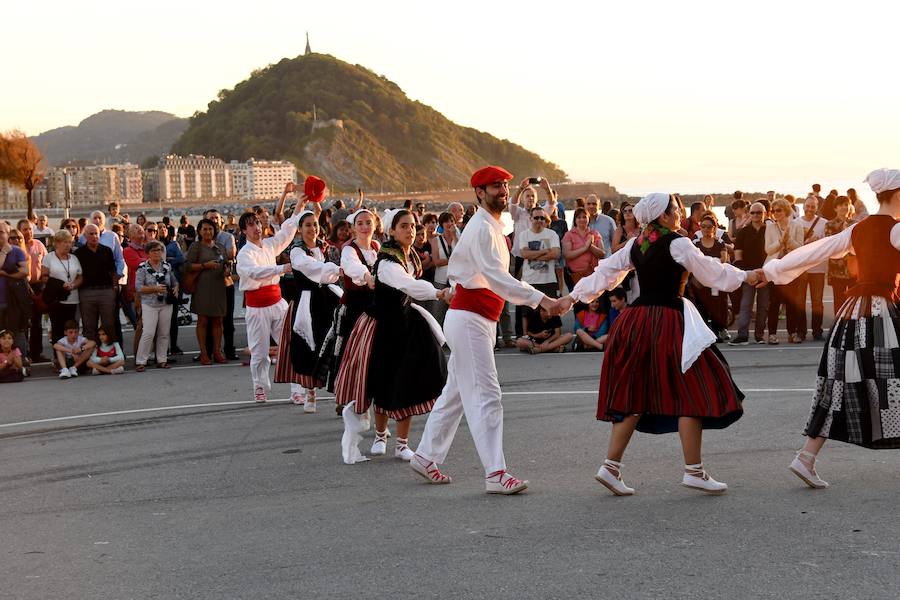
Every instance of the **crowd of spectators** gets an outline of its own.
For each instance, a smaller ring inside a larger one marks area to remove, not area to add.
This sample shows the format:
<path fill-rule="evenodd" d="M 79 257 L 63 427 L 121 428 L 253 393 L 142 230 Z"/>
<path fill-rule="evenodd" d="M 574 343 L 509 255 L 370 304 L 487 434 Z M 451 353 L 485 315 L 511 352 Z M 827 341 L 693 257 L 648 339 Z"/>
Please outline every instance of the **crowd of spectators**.
<path fill-rule="evenodd" d="M 139 215 L 133 224 L 115 203 L 82 219 L 65 218 L 54 231 L 44 214 L 12 224 L 0 220 L 0 381 L 13 381 L 33 363 L 52 362 L 61 379 L 83 374 L 116 374 L 125 371 L 126 355 L 122 347 L 122 322 L 127 321 L 134 329 L 133 357 L 136 372 L 153 365 L 164 369 L 182 353 L 178 345 L 180 325 L 195 318 L 200 365 L 240 360 L 234 338 L 235 256 L 245 242 L 234 215 L 208 209 L 194 226 L 185 214 L 176 226 L 167 216 L 156 222 Z M 574 201 L 570 229 L 556 192 L 545 178 L 528 178 L 510 194 L 509 211 L 513 230 L 507 238 L 511 273 L 552 297 L 563 296 L 603 258 L 621 249 L 641 232 L 630 203 L 601 202 L 594 194 Z M 853 189 L 821 197 L 816 184 L 804 199 L 772 193 L 750 204 L 736 191 L 721 223 L 713 207 L 716 198 L 709 196 L 689 206 L 680 233 L 691 238 L 703 254 L 750 271 L 820 238 L 841 232 L 868 213 Z M 778 344 L 782 314 L 789 343 L 823 339 L 823 294 L 826 283 L 832 287 L 836 308 L 854 283 L 855 267 L 852 256 L 825 262 L 789 285 L 745 286 L 729 294 L 690 279 L 685 290 L 719 339 L 737 345 L 749 344 L 751 322 L 756 343 Z M 602 350 L 617 315 L 640 294 L 635 277 L 627 277 L 620 287 L 589 304 L 576 307 L 574 328 L 565 331 L 561 319 L 527 307 L 507 306 L 498 326 L 497 347 L 517 348 L 529 353 Z M 439 288 L 448 287 L 447 264 L 475 207 L 474 203 L 453 202 L 442 211 L 429 212 L 425 203 L 406 202 L 418 222 L 414 247 L 422 263 L 423 277 Z M 361 190 L 354 203 L 338 200 L 317 212 L 328 261 L 340 263 L 341 249 L 354 238 L 348 217 L 365 203 Z M 285 203 L 296 188 L 289 183 L 271 215 L 265 206 L 252 206 L 266 235 L 274 235 L 285 218 Z M 447 308 L 443 302 L 426 302 L 422 305 L 441 323 Z M 384 228 L 376 213 L 374 240 L 383 242 Z M 293 291 L 289 274 L 282 283 L 283 294 L 290 299 Z M 806 298 L 810 298 L 811 318 L 807 321 Z M 731 339 L 727 328 L 736 325 L 737 335 Z M 49 330 L 45 337 L 43 314 L 48 316 Z"/>

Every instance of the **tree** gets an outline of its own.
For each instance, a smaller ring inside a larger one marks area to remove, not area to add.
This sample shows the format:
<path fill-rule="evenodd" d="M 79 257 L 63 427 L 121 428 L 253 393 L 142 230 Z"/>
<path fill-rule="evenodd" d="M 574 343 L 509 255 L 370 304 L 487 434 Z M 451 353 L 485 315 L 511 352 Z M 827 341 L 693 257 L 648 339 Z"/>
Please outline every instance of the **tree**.
<path fill-rule="evenodd" d="M 14 130 L 4 133 L 0 133 L 0 178 L 26 190 L 27 194 L 27 218 L 33 219 L 34 215 L 33 206 L 33 188 L 42 181 L 46 173 L 43 155 L 32 142 L 22 131 Z"/>

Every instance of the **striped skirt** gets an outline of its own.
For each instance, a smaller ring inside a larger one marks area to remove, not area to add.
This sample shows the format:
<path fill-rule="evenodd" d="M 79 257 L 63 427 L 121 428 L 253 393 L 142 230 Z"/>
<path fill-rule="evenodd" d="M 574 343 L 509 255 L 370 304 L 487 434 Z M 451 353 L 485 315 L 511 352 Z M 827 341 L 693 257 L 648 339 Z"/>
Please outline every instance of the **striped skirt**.
<path fill-rule="evenodd" d="M 894 302 L 879 296 L 851 296 L 840 307 L 824 348 L 818 371 L 816 390 L 813 397 L 811 412 L 804 434 L 813 437 L 819 436 L 874 449 L 900 448 L 900 310 Z"/>
<path fill-rule="evenodd" d="M 715 346 L 706 348 L 685 374 L 681 369 L 683 330 L 683 316 L 680 310 L 662 306 L 637 306 L 624 309 L 612 327 L 602 365 L 597 414 L 597 420 L 617 422 L 630 415 L 640 415 L 637 430 L 649 433 L 668 433 L 678 431 L 678 416 L 702 418 L 704 428 L 719 429 L 727 427 L 741 417 L 743 395 L 733 381 L 727 362 Z"/>
<path fill-rule="evenodd" d="M 313 375 L 298 374 L 293 368 L 291 356 L 291 343 L 293 331 L 293 323 L 296 312 L 296 302 L 291 302 L 285 317 L 279 340 L 275 371 L 273 382 L 278 383 L 291 383 L 298 384 L 307 389 L 313 389 L 324 386 L 324 381 L 317 380 Z"/>

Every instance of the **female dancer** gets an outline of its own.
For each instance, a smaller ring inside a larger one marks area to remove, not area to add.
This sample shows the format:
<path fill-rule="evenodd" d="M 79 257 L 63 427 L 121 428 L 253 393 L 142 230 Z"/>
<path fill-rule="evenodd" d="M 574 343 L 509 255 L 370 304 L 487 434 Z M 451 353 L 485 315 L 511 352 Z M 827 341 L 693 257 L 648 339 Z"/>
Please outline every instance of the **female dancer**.
<path fill-rule="evenodd" d="M 337 378 L 335 394 L 337 403 L 344 405 L 345 437 L 342 443 L 345 462 L 349 464 L 363 460 L 356 446 L 359 433 L 367 428 L 367 412 L 371 403 L 375 405 L 376 440 L 371 452 L 376 455 L 385 454 L 388 417 L 397 420 L 396 457 L 409 462 L 414 452 L 407 447 L 412 416 L 429 413 L 446 380 L 446 359 L 442 349 L 444 341 L 440 327 L 429 313 L 411 301 L 411 297 L 417 300 L 448 300 L 451 288 L 438 290 L 430 283 L 415 279 L 422 272 L 417 254 L 411 250 L 416 230 L 415 219 L 409 209 L 387 211 L 383 220 L 389 227 L 390 240 L 382 246 L 375 264 L 375 280 L 373 301 L 355 323 Z"/>
<path fill-rule="evenodd" d="M 374 296 L 375 279 L 372 273 L 380 245 L 372 239 L 374 228 L 373 214 L 368 209 L 359 209 L 347 218 L 355 233 L 354 238 L 340 251 L 340 263 L 343 274 L 343 295 L 333 321 L 333 325 L 323 346 L 320 358 L 320 363 L 327 363 L 329 375 L 327 385 L 329 391 L 334 391 L 335 381 L 349 337 L 358 318 L 371 303 Z M 336 409 L 340 416 L 344 407 L 336 402 Z"/>
<path fill-rule="evenodd" d="M 304 412 L 311 413 L 316 412 L 315 388 L 324 386 L 326 375 L 317 368 L 319 351 L 331 326 L 340 290 L 327 285 L 337 282 L 341 272 L 337 264 L 326 262 L 325 253 L 326 249 L 319 239 L 318 219 L 312 211 L 306 210 L 300 215 L 298 229 L 302 237 L 301 243 L 291 250 L 290 257 L 297 294 L 291 303 L 282 329 L 274 382 L 279 383 L 291 383 L 291 398 L 294 404 L 304 404 Z"/>
<path fill-rule="evenodd" d="M 790 465 L 790 470 L 812 488 L 826 488 L 829 484 L 818 476 L 815 467 L 816 458 L 827 438 L 875 449 L 900 448 L 900 367 L 897 360 L 900 332 L 900 309 L 898 305 L 898 278 L 900 270 L 900 170 L 879 169 L 869 174 L 867 181 L 877 197 L 880 207 L 878 212 L 838 233 L 799 248 L 783 258 L 766 263 L 762 269 L 766 280 L 785 285 L 822 260 L 840 258 L 852 251 L 857 257 L 859 282 L 847 291 L 847 299 L 837 311 L 820 362 L 811 413 L 805 429 L 806 443 Z"/>
<path fill-rule="evenodd" d="M 602 367 L 597 419 L 614 422 L 606 460 L 595 478 L 616 495 L 631 495 L 635 491 L 625 485 L 621 476 L 622 456 L 635 429 L 650 433 L 679 432 L 685 460 L 682 485 L 713 494 L 723 493 L 728 486 L 711 478 L 704 469 L 700 458 L 703 428 L 725 428 L 741 417 L 743 396 L 732 380 L 727 363 L 714 345 L 716 337 L 703 323 L 695 307 L 682 297 L 686 277 L 690 272 L 703 284 L 730 291 L 745 281 L 755 284 L 758 277 L 702 254 L 690 241 L 676 233 L 682 220 L 679 205 L 669 194 L 654 193 L 642 199 L 634 208 L 635 217 L 645 226 L 640 236 L 629 241 L 619 252 L 600 262 L 593 274 L 582 279 L 562 302 L 570 306 L 575 301 L 590 302 L 604 291 L 615 288 L 632 268 L 636 271 L 641 293 L 636 302 L 622 312 L 611 329 Z"/>

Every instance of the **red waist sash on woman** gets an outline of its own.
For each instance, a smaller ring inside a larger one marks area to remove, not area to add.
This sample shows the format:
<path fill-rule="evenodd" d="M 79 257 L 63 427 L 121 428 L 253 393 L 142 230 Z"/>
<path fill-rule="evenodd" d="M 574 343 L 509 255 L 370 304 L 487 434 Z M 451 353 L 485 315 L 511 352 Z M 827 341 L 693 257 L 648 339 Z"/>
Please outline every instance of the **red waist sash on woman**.
<path fill-rule="evenodd" d="M 278 285 L 269 285 L 253 290 L 249 290 L 244 293 L 247 307 L 263 308 L 277 304 L 281 299 L 281 291 Z"/>
<path fill-rule="evenodd" d="M 469 289 L 457 284 L 455 294 L 450 305 L 451 309 L 470 311 L 480 315 L 492 321 L 498 321 L 501 315 L 505 302 L 505 300 L 488 289 L 484 288 L 474 289 Z"/>

